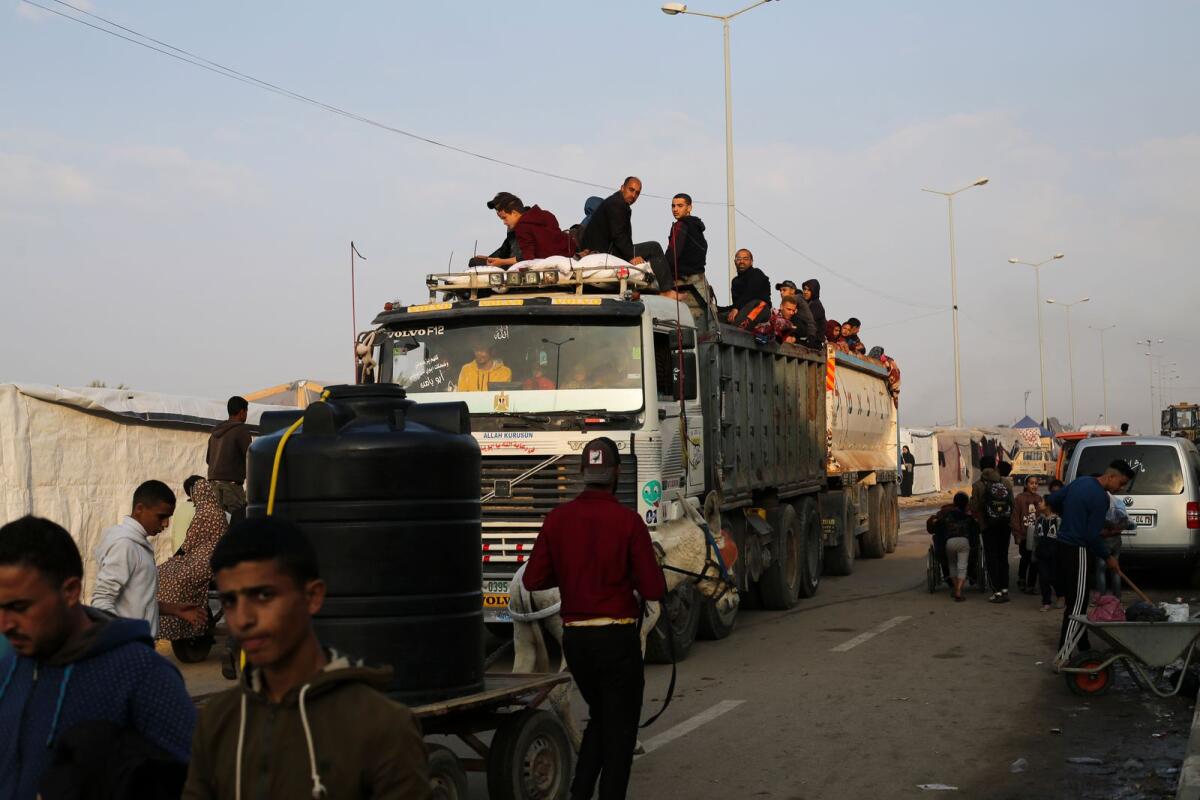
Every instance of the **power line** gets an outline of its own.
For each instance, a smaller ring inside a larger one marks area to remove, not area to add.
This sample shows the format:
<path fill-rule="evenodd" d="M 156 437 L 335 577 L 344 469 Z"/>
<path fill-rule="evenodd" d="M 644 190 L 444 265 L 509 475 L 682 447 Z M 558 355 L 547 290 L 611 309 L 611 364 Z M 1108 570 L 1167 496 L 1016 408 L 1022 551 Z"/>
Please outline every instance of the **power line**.
<path fill-rule="evenodd" d="M 250 75 L 164 41 L 147 35 L 63 0 L 50 0 L 58 5 L 103 23 L 107 28 L 47 6 L 33 0 L 21 0 L 26 4 L 128 42 L 224 77 L 279 95 L 400 136 L 493 164 L 579 185 L 606 190 L 613 188 L 603 184 L 509 161 L 454 145 L 382 122 L 333 105 Z M 766 228 L 740 209 L 736 212 L 765 234 L 804 259 L 835 277 L 866 292 L 912 307 L 944 310 L 937 305 L 912 301 L 882 291 L 840 272 L 817 260 Z M 727 202 L 694 200 L 695 204 L 727 206 Z M 646 193 L 642 196 L 657 199 L 672 199 L 666 196 Z"/>

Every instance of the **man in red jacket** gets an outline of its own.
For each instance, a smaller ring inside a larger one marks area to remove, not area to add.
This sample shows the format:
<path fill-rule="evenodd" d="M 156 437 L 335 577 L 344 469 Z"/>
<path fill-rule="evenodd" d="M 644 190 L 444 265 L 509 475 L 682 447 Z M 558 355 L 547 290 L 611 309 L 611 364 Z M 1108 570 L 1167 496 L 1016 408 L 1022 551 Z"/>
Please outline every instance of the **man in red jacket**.
<path fill-rule="evenodd" d="M 537 206 L 525 207 L 519 198 L 507 192 L 499 192 L 486 206 L 493 210 L 514 238 L 516 250 L 505 257 L 490 257 L 486 259 L 487 265 L 508 267 L 520 261 L 557 256 L 572 256 L 573 250 L 569 235 L 562 230 L 555 216 Z"/>
<path fill-rule="evenodd" d="M 619 477 L 618 447 L 612 440 L 601 436 L 588 443 L 582 453 L 582 474 L 586 488 L 577 498 L 551 511 L 544 523 L 523 576 L 524 588 L 533 591 L 560 587 L 561 615 L 564 622 L 563 650 L 571 672 L 589 709 L 589 720 L 583 737 L 570 797 L 590 800 L 599 779 L 600 800 L 616 800 L 626 796 L 642 703 L 645 677 L 637 622 L 642 612 L 635 590 L 645 602 L 662 600 L 667 588 L 645 524 L 636 512 L 619 504 L 615 493 Z"/>

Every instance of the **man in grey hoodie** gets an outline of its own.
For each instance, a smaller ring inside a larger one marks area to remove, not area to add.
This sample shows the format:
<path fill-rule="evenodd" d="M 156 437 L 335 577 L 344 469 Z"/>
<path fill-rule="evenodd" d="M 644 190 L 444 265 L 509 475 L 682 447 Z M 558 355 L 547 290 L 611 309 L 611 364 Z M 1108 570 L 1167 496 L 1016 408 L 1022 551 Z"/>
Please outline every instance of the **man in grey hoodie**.
<path fill-rule="evenodd" d="M 149 624 L 151 636 L 157 637 L 160 613 L 180 617 L 193 626 L 199 626 L 206 618 L 204 609 L 196 605 L 162 602 L 158 601 L 158 574 L 150 539 L 165 529 L 175 509 L 175 495 L 162 481 L 150 480 L 140 485 L 134 493 L 132 512 L 117 524 L 105 530 L 94 553 L 98 568 L 92 598 L 92 607 L 123 618 L 144 620 Z"/>
<path fill-rule="evenodd" d="M 208 443 L 206 462 L 208 466 L 207 478 L 215 492 L 222 508 L 236 521 L 244 517 L 247 502 L 243 484 L 246 477 L 246 457 L 252 438 L 249 426 L 247 425 L 248 403 L 242 396 L 232 396 L 227 402 L 228 419 L 214 428 Z"/>

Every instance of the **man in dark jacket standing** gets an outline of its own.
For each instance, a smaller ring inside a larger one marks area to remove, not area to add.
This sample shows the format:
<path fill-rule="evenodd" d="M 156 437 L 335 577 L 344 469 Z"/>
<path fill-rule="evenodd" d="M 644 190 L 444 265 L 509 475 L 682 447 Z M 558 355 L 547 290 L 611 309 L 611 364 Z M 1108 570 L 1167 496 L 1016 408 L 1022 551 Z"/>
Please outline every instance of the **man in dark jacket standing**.
<path fill-rule="evenodd" d="M 674 196 L 671 203 L 671 210 L 675 220 L 669 231 L 664 261 L 666 267 L 664 276 L 656 274 L 660 287 L 664 287 L 663 296 L 681 300 L 689 306 L 694 316 L 700 316 L 712 303 L 712 291 L 705 274 L 707 243 L 704 233 L 705 226 L 701 219 L 692 214 L 692 200 L 689 194 L 679 193 Z"/>
<path fill-rule="evenodd" d="M 243 485 L 246 477 L 246 457 L 252 438 L 247 422 L 248 403 L 242 396 L 232 396 L 227 402 L 228 419 L 214 428 L 208 443 L 206 462 L 208 466 L 207 477 L 222 507 L 235 521 L 243 517 L 247 501 Z"/>
<path fill-rule="evenodd" d="M 564 622 L 563 649 L 569 668 L 589 708 L 589 721 L 584 734 L 571 791 L 572 799 L 592 798 L 598 780 L 601 800 L 617 800 L 626 796 L 644 689 L 644 669 L 637 623 L 641 613 L 635 590 L 644 602 L 662 600 L 667 589 L 646 527 L 639 514 L 621 505 L 615 495 L 619 474 L 618 448 L 613 441 L 602 436 L 587 443 L 582 454 L 582 473 L 586 489 L 575 499 L 555 509 L 546 518 L 523 576 L 524 588 L 534 591 L 560 587 L 561 615 Z"/>
<path fill-rule="evenodd" d="M 816 279 L 810 279 L 801 284 L 801 291 L 803 298 L 807 301 L 819 338 L 824 339 L 827 318 L 823 304 L 820 298 L 820 282 Z"/>
<path fill-rule="evenodd" d="M 1050 494 L 1045 503 L 1062 517 L 1057 536 L 1056 566 L 1059 589 L 1066 594 L 1066 604 L 1061 627 L 1056 665 L 1062 665 L 1071 658 L 1065 644 L 1077 634 L 1078 624 L 1070 617 L 1087 613 L 1089 591 L 1094 583 L 1093 555 L 1113 571 L 1119 570 L 1118 560 L 1110 554 L 1102 536 L 1110 505 L 1109 494 L 1120 493 L 1136 473 L 1125 460 L 1113 461 L 1099 478 L 1088 476 L 1078 477 L 1070 484 Z M 1084 652 L 1091 648 L 1085 632 L 1077 644 Z"/>
<path fill-rule="evenodd" d="M 15 800 L 34 800 L 57 755 L 60 741 L 87 723 L 111 723 L 131 735 L 109 751 L 110 763 L 128 763 L 135 749 L 151 760 L 182 766 L 186 764 L 197 712 L 177 669 L 156 653 L 146 621 L 116 618 L 81 604 L 82 558 L 68 531 L 49 520 L 27 516 L 0 528 L 0 629 L 12 648 L 0 661 L 0 797 Z M 104 784 L 106 775 L 84 775 L 87 784 Z"/>
<path fill-rule="evenodd" d="M 1009 557 L 1010 531 L 1014 497 L 1013 486 L 997 472 L 995 456 L 985 456 L 980 459 L 981 479 L 973 484 L 970 500 L 970 507 L 981 526 L 987 575 L 995 591 L 988 601 L 994 603 L 1009 603 Z"/>

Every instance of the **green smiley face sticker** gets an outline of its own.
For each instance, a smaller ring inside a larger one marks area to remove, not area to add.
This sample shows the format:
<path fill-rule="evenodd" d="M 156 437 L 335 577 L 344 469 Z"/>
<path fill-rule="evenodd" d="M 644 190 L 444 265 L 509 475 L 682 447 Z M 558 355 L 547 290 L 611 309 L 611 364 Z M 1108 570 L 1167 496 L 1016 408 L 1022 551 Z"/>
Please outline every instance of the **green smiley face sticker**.
<path fill-rule="evenodd" d="M 652 480 L 643 485 L 642 492 L 642 498 L 648 505 L 657 506 L 661 498 L 662 494 L 661 486 L 660 482 L 656 480 Z"/>

